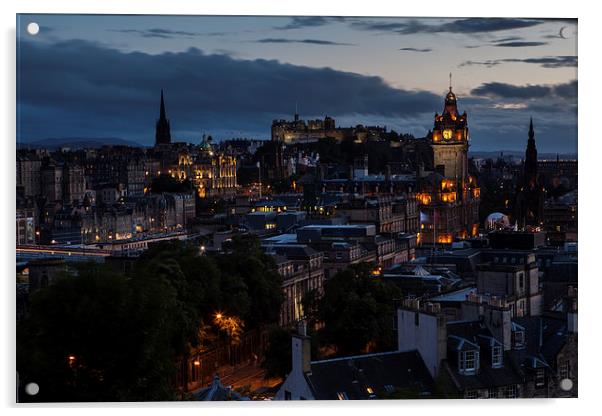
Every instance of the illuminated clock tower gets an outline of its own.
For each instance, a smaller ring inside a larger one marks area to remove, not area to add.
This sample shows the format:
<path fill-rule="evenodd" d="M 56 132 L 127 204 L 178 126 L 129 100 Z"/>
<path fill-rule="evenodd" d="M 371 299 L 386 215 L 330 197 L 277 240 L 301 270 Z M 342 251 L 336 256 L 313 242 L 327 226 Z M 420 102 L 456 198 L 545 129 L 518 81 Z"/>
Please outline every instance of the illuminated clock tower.
<path fill-rule="evenodd" d="M 451 73 L 449 91 L 446 95 L 443 113 L 440 115 L 436 112 L 433 131 L 430 137 L 435 171 L 444 177 L 458 182 L 459 185 L 466 183 L 466 179 L 468 175 L 467 159 L 467 155 L 469 144 L 469 133 L 467 125 L 467 116 L 465 111 L 461 116 L 458 111 L 456 95 L 453 93 L 451 83 Z"/>
<path fill-rule="evenodd" d="M 427 136 L 428 144 L 432 152 L 432 172 L 428 175 L 420 177 L 418 187 L 419 191 L 417 195 L 421 216 L 419 239 L 420 244 L 448 244 L 458 238 L 465 238 L 477 235 L 479 226 L 478 210 L 480 199 L 480 191 L 476 178 L 468 174 L 468 164 L 469 133 L 466 112 L 460 114 L 457 107 L 457 99 L 452 90 L 450 73 L 450 83 L 449 90 L 445 96 L 443 114 L 436 113 L 433 130 Z"/>

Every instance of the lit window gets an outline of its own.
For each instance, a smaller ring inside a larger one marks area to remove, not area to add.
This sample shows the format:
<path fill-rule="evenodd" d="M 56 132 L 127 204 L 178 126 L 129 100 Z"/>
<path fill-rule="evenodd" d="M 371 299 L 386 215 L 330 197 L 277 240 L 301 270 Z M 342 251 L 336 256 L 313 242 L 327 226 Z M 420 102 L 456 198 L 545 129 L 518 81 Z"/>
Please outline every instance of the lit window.
<path fill-rule="evenodd" d="M 349 400 L 348 396 L 346 392 L 338 392 L 337 394 L 338 400 Z"/>

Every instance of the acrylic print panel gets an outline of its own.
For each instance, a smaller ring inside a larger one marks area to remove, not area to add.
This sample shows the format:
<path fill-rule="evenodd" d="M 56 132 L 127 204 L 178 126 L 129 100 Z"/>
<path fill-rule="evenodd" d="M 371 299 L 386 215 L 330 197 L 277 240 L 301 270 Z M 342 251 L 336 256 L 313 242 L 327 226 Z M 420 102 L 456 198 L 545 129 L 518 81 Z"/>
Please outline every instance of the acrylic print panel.
<path fill-rule="evenodd" d="M 576 19 L 486 18 L 160 16 L 159 15 L 17 15 L 16 261 L 18 402 L 312 400 L 577 397 L 577 23 Z"/>

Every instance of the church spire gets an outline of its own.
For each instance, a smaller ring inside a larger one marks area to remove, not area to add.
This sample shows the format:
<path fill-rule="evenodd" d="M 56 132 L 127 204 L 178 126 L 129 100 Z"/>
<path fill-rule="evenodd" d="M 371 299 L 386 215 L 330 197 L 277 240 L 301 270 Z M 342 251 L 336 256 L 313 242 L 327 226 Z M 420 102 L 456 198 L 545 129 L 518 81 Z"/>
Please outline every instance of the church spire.
<path fill-rule="evenodd" d="M 449 76 L 449 91 L 452 92 L 452 74 L 450 71 Z"/>
<path fill-rule="evenodd" d="M 525 163 L 524 167 L 525 173 L 525 185 L 534 188 L 537 184 L 537 152 L 536 145 L 534 137 L 534 131 L 532 118 L 531 117 L 529 127 L 527 148 L 525 155 Z"/>
<path fill-rule="evenodd" d="M 166 119 L 166 114 L 165 109 L 164 98 L 163 89 L 161 89 L 160 109 L 160 120 L 162 120 Z"/>
<path fill-rule="evenodd" d="M 166 116 L 163 90 L 161 90 L 160 109 L 160 115 L 157 121 L 156 126 L 156 145 L 163 144 L 171 144 L 170 123 Z"/>

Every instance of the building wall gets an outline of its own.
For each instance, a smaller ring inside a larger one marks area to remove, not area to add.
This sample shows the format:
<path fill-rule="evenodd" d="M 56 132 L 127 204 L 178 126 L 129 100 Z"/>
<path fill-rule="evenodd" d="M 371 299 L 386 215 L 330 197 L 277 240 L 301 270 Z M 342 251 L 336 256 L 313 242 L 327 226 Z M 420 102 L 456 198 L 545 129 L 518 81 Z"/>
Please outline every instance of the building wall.
<path fill-rule="evenodd" d="M 398 336 L 398 350 L 403 351 L 418 350 L 432 376 L 435 378 L 439 372 L 441 360 L 445 358 L 446 345 L 446 331 L 445 324 L 442 317 L 421 312 L 416 310 L 398 309 L 397 314 Z"/>
<path fill-rule="evenodd" d="M 440 172 L 447 178 L 453 179 L 457 178 L 461 180 L 467 176 L 466 156 L 467 150 L 467 145 L 462 143 L 463 144 L 447 144 L 433 145 L 434 163 L 435 171 L 439 165 L 444 165 L 444 172 Z"/>
<path fill-rule="evenodd" d="M 275 400 L 287 400 L 287 396 L 286 392 L 290 392 L 290 400 L 301 400 L 302 398 L 308 400 L 313 400 L 314 397 L 308 384 L 304 374 L 303 367 L 304 354 L 310 353 L 306 349 L 310 348 L 308 340 L 293 335 L 292 342 L 292 367 L 291 372 L 286 378 L 283 384 L 275 396 Z"/>

